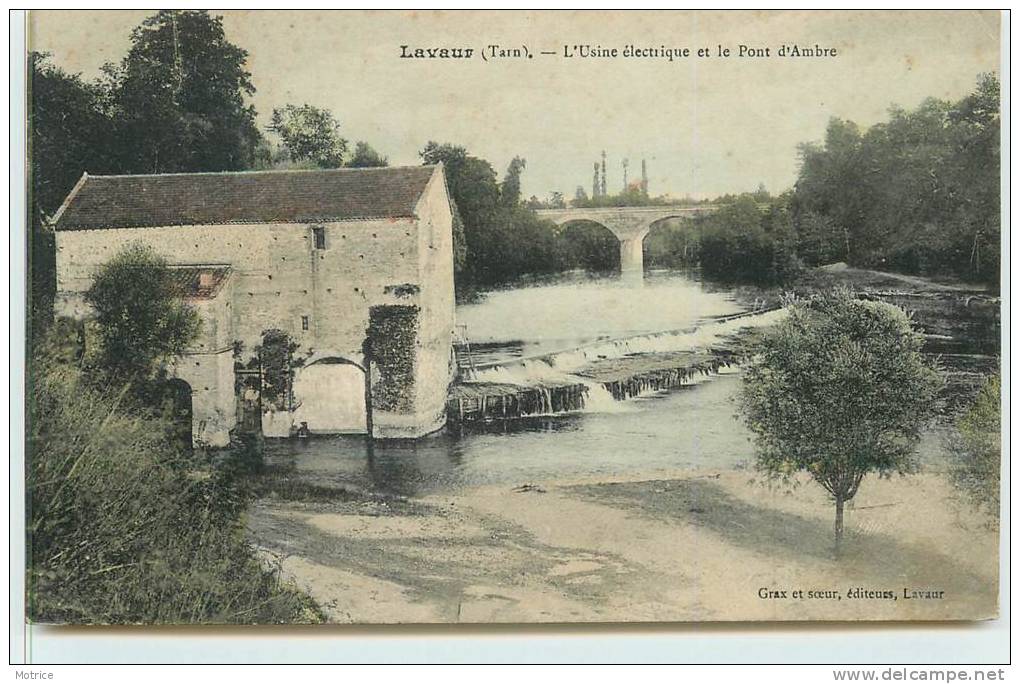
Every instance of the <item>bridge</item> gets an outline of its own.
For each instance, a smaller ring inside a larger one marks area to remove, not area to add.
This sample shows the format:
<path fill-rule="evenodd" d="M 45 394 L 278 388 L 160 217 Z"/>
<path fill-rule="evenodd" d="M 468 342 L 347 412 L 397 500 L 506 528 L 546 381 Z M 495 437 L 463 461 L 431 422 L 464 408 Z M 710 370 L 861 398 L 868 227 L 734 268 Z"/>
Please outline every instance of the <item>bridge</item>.
<path fill-rule="evenodd" d="M 535 212 L 541 217 L 561 226 L 574 222 L 587 221 L 596 223 L 608 229 L 620 241 L 620 255 L 621 271 L 626 274 L 641 274 L 643 270 L 643 255 L 642 248 L 643 240 L 655 223 L 672 218 L 687 218 L 709 213 L 717 210 L 715 205 L 698 205 L 696 206 L 658 206 L 546 209 Z"/>

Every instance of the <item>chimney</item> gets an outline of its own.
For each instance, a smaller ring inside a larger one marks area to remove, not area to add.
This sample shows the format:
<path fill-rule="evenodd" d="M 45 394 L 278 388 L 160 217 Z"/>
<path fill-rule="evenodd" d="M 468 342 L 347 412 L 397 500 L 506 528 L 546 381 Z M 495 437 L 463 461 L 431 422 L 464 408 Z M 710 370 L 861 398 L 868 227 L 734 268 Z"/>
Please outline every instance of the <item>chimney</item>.
<path fill-rule="evenodd" d="M 601 196 L 607 196 L 606 165 L 606 153 L 604 149 L 601 154 L 602 159 L 601 164 L 601 172 L 602 176 L 601 180 L 600 193 Z"/>

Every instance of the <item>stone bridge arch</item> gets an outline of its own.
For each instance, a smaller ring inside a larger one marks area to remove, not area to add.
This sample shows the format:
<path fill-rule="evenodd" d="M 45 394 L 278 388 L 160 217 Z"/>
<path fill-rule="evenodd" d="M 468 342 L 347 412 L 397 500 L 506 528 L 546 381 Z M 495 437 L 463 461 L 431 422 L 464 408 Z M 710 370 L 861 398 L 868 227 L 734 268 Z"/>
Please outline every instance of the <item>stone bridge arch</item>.
<path fill-rule="evenodd" d="M 580 221 L 589 221 L 602 225 L 615 235 L 620 244 L 620 261 L 622 274 L 643 274 L 643 240 L 655 223 L 672 218 L 686 218 L 714 211 L 715 207 L 710 205 L 700 206 L 578 208 L 541 210 L 537 211 L 538 216 L 559 225 Z"/>

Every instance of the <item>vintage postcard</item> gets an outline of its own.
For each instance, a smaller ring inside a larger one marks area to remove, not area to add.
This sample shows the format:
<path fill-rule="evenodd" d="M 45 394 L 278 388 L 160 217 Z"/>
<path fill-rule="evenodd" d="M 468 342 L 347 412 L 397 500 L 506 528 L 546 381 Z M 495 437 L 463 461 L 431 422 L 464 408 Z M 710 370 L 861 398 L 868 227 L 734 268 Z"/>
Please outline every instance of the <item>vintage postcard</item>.
<path fill-rule="evenodd" d="M 26 597 L 29 620 L 38 624 L 551 623 L 985 620 L 998 616 L 1001 419 L 1001 18 L 999 12 L 757 11 L 53 11 L 32 11 L 28 17 L 29 253 Z"/>

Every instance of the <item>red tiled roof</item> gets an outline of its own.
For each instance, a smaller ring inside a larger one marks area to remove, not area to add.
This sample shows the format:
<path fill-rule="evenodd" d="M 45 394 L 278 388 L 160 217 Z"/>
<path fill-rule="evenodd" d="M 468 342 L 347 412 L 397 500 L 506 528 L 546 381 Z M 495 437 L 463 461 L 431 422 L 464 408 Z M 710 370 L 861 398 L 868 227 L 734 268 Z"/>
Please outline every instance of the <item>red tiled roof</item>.
<path fill-rule="evenodd" d="M 230 273 L 230 267 L 223 265 L 173 265 L 171 271 L 174 285 L 178 288 L 182 295 L 189 299 L 207 300 L 215 298 Z"/>
<path fill-rule="evenodd" d="M 436 167 L 429 166 L 412 167 L 147 175 L 125 176 L 83 176 L 54 219 L 55 230 L 61 230 L 239 223 L 308 223 L 360 219 L 371 219 L 413 216 L 415 207 Z"/>

